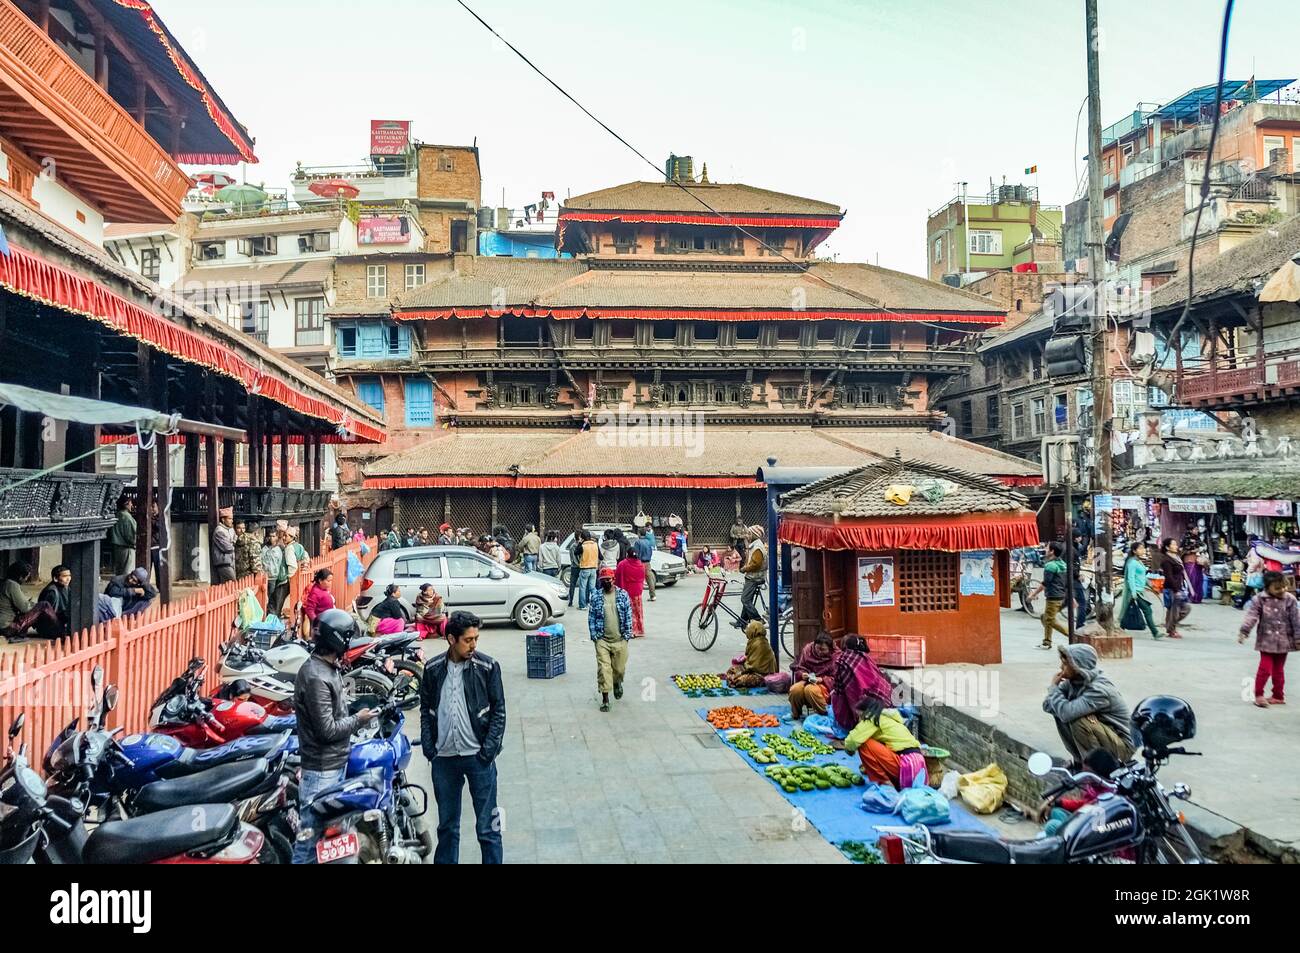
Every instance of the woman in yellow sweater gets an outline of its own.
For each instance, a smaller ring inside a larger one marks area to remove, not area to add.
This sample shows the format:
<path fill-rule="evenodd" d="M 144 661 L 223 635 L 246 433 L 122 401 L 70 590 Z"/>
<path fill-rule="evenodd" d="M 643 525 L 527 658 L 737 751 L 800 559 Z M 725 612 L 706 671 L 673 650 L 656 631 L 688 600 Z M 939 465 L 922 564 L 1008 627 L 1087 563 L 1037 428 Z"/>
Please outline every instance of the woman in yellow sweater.
<path fill-rule="evenodd" d="M 861 712 L 861 720 L 845 739 L 843 748 L 850 753 L 857 752 L 865 775 L 870 781 L 881 784 L 892 783 L 901 791 L 911 787 L 918 776 L 926 776 L 926 764 L 920 748 L 920 744 L 904 724 L 901 714 L 894 707 L 872 712 L 868 706 Z"/>

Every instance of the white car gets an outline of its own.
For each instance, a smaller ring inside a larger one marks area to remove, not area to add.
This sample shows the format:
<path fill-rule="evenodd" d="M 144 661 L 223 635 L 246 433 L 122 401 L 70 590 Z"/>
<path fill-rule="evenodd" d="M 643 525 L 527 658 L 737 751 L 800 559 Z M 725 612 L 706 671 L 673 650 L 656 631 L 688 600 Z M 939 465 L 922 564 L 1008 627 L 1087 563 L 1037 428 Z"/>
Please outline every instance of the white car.
<path fill-rule="evenodd" d="M 652 555 L 650 566 L 655 575 L 655 586 L 671 586 L 687 574 L 687 566 L 684 560 L 666 551 L 656 548 Z M 590 524 L 582 527 L 588 531 L 599 545 L 605 529 L 619 529 L 632 541 L 635 537 L 635 529 L 629 524 Z M 571 533 L 561 542 L 561 570 L 559 578 L 567 584 L 570 571 L 570 549 L 573 543 L 575 534 Z"/>
<path fill-rule="evenodd" d="M 486 622 L 514 622 L 520 629 L 533 630 L 545 624 L 553 617 L 563 616 L 567 607 L 568 588 L 556 578 L 539 572 L 525 573 L 513 566 L 500 563 L 469 547 L 434 545 L 380 551 L 367 569 L 357 603 L 357 610 L 364 618 L 381 599 L 388 584 L 396 583 L 402 590 L 402 601 L 412 605 L 422 584 L 430 583 L 443 598 L 445 613 L 463 610 L 472 612 Z"/>

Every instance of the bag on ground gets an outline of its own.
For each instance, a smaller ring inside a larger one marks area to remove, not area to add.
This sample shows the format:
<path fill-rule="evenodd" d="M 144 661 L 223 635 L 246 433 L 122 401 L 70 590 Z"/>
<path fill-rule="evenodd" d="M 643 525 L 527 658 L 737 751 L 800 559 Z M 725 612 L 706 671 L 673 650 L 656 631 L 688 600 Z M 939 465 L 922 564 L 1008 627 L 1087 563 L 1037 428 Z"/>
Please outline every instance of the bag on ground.
<path fill-rule="evenodd" d="M 917 784 L 903 792 L 899 796 L 896 810 L 908 824 L 920 824 L 931 825 L 950 822 L 950 809 L 948 800 L 940 791 L 927 787 L 923 773 L 917 776 Z"/>
<path fill-rule="evenodd" d="M 975 812 L 981 814 L 992 814 L 1001 807 L 1007 786 L 1007 777 L 1001 768 L 994 763 L 978 771 L 963 775 L 959 778 L 958 789 L 962 800 Z"/>
<path fill-rule="evenodd" d="M 875 783 L 868 782 L 861 799 L 861 808 L 868 813 L 883 814 L 894 814 L 897 808 L 899 795 L 892 787 Z"/>
<path fill-rule="evenodd" d="M 764 676 L 764 683 L 767 690 L 772 693 L 779 694 L 785 694 L 789 692 L 791 681 L 791 676 L 789 672 L 779 672 Z"/>

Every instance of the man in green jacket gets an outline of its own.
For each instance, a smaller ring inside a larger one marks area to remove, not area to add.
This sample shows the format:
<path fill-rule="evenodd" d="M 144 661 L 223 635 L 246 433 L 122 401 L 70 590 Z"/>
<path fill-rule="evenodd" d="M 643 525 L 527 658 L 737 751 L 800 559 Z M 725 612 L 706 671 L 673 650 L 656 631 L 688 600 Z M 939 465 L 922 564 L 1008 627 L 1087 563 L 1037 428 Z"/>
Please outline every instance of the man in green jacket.
<path fill-rule="evenodd" d="M 109 530 L 108 543 L 112 551 L 113 575 L 124 575 L 133 569 L 137 536 L 137 524 L 133 514 L 136 505 L 130 497 L 120 500 L 116 523 Z"/>
<path fill-rule="evenodd" d="M 1054 630 L 1068 636 L 1070 631 L 1058 616 L 1066 597 L 1067 569 L 1065 562 L 1061 559 L 1063 548 L 1061 543 L 1054 541 L 1046 545 L 1043 581 L 1029 598 L 1031 602 L 1041 592 L 1046 592 L 1046 603 L 1041 619 L 1043 630 L 1043 640 L 1039 647 L 1045 649 L 1052 649 L 1052 634 Z"/>

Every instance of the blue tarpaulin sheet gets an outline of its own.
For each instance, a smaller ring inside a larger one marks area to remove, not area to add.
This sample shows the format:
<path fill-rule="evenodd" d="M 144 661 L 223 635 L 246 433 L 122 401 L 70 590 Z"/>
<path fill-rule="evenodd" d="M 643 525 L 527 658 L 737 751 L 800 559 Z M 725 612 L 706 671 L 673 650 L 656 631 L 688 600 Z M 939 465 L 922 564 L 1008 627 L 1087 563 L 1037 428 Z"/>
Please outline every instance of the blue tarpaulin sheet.
<path fill-rule="evenodd" d="M 906 823 L 897 815 L 868 813 L 860 807 L 864 788 L 859 786 L 805 792 L 789 793 L 766 777 L 764 772 L 768 765 L 758 764 L 744 752 L 727 744 L 729 748 L 790 803 L 803 811 L 806 820 L 832 844 L 851 839 L 873 844 L 879 837 L 873 826 L 902 826 Z M 950 802 L 950 822 L 942 826 L 946 830 L 990 830 L 987 826 L 955 800 Z M 782 757 L 777 758 L 779 764 L 789 766 L 801 764 L 819 765 L 840 764 L 860 773 L 860 763 L 857 757 L 837 750 L 834 754 L 816 756 L 808 761 L 798 762 Z M 754 728 L 755 738 L 761 741 L 762 734 L 773 733 L 788 737 L 800 726 L 783 722 L 776 728 Z M 788 715 L 789 709 L 783 706 L 755 709 L 759 714 Z M 707 715 L 707 709 L 698 709 L 697 713 L 703 718 Z M 725 740 L 726 730 L 719 730 L 717 734 Z"/>

